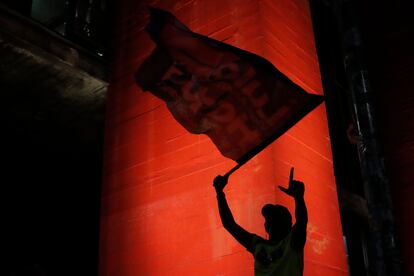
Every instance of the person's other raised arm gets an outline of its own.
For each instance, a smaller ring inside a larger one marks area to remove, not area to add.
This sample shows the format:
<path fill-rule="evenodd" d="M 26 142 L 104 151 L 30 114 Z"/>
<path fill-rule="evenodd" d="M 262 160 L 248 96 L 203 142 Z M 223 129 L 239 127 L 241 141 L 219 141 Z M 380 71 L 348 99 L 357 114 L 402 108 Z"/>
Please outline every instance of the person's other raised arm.
<path fill-rule="evenodd" d="M 216 191 L 217 197 L 218 207 L 221 220 L 224 228 L 242 245 L 248 250 L 251 251 L 252 249 L 252 244 L 254 235 L 245 230 L 241 226 L 236 223 L 227 202 L 224 191 L 223 192 L 224 187 L 227 183 L 229 177 L 225 177 L 218 175 L 214 180 L 214 186 Z"/>
<path fill-rule="evenodd" d="M 288 195 L 294 198 L 295 202 L 295 216 L 296 222 L 292 230 L 292 246 L 297 250 L 301 250 L 304 248 L 306 241 L 306 232 L 308 220 L 308 215 L 306 205 L 304 199 L 304 183 L 293 179 L 293 167 L 290 172 L 289 183 L 288 189 L 281 186 L 278 187 Z"/>

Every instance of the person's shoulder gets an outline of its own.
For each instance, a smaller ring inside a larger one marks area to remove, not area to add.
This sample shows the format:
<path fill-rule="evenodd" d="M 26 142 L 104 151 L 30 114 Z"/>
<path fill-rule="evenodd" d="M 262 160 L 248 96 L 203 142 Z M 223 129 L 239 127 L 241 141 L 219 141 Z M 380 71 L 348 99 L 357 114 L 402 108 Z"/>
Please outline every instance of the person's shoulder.
<path fill-rule="evenodd" d="M 248 248 L 248 251 L 252 253 L 254 253 L 254 250 L 258 244 L 265 243 L 266 241 L 267 240 L 258 235 L 254 234 L 252 234 L 252 239 L 251 248 Z"/>

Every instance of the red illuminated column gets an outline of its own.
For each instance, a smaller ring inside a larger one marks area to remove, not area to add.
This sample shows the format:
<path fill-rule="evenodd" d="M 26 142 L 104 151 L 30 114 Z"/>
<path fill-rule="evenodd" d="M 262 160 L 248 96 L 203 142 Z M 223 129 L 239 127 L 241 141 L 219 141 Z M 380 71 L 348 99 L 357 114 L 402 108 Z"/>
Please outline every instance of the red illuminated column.
<path fill-rule="evenodd" d="M 119 6 L 116 37 L 116 54 L 108 98 L 103 191 L 102 197 L 100 275 L 253 275 L 253 258 L 221 227 L 212 181 L 215 176 L 227 172 L 235 163 L 223 157 L 206 136 L 189 134 L 175 121 L 162 102 L 148 93 L 141 92 L 134 83 L 133 74 L 154 46 L 143 30 L 148 17 L 145 10 L 146 1 L 124 1 Z M 305 275 L 347 275 L 346 262 L 341 229 L 325 110 L 321 105 L 270 146 L 232 175 L 226 193 L 236 221 L 249 231 L 266 237 L 260 210 L 263 205 L 270 202 L 284 204 L 293 212 L 293 200 L 277 190 L 277 185 L 286 185 L 290 167 L 295 166 L 295 177 L 304 181 L 306 186 L 305 198 L 309 211 L 308 240 L 305 249 Z M 308 6 L 306 0 L 262 1 L 235 0 L 183 1 L 162 1 L 159 7 L 169 10 L 195 31 L 264 56 L 295 82 L 311 93 L 322 93 L 321 84 Z"/>

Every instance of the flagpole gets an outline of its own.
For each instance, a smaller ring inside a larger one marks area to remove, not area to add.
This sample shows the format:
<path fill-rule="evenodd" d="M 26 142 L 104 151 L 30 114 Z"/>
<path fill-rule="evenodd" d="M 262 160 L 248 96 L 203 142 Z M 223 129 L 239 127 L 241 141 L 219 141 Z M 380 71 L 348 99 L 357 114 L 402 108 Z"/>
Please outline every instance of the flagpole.
<path fill-rule="evenodd" d="M 266 139 L 260 144 L 248 152 L 236 161 L 238 164 L 228 171 L 223 177 L 228 177 L 260 152 L 272 143 L 276 139 L 284 133 L 318 105 L 323 102 L 324 98 L 322 95 L 309 94 L 312 103 L 307 106 L 298 112 L 288 121 L 282 126 L 272 135 Z"/>
<path fill-rule="evenodd" d="M 245 163 L 239 163 L 227 172 L 224 176 L 226 178 L 227 178 L 233 173 L 237 170 L 244 164 L 247 162 L 243 162 Z"/>

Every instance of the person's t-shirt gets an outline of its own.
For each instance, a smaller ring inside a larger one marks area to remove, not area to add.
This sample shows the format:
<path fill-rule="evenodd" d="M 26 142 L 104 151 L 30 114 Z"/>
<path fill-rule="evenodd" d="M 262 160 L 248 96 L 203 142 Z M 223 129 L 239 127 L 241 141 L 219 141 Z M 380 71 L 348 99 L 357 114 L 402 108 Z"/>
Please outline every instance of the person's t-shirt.
<path fill-rule="evenodd" d="M 264 275 L 289 276 L 303 276 L 303 250 L 298 251 L 291 247 L 291 243 L 292 231 L 282 240 L 277 245 L 254 234 L 252 246 L 250 251 L 254 256 L 255 261 L 254 266 L 255 276 Z"/>

